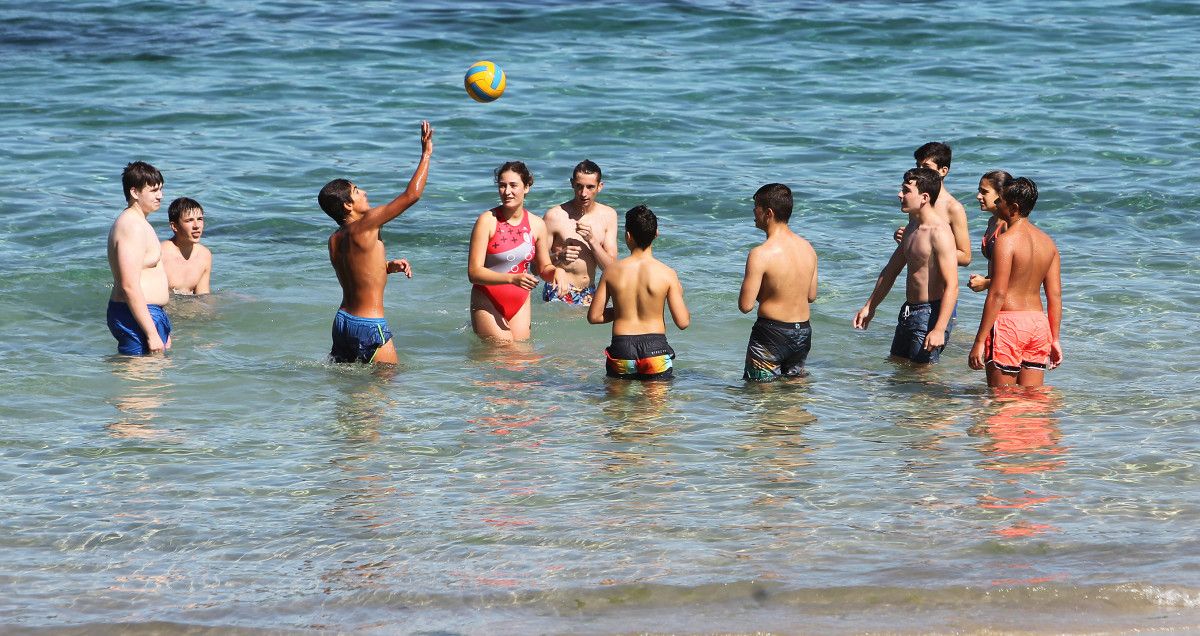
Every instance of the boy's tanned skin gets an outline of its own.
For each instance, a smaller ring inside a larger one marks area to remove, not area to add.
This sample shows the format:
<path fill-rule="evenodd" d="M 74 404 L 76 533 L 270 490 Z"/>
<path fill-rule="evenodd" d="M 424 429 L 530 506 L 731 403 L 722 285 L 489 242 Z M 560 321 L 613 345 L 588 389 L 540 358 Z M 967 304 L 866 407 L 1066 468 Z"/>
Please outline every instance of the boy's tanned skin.
<path fill-rule="evenodd" d="M 174 233 L 172 239 L 161 242 L 163 262 L 166 270 L 169 287 L 175 294 L 209 294 L 212 263 L 212 255 L 210 250 L 199 242 L 203 233 L 205 222 L 203 209 L 193 199 L 181 198 L 172 202 L 169 210 L 170 226 Z"/>
<path fill-rule="evenodd" d="M 945 188 L 943 182 L 943 187 L 934 205 L 934 209 L 950 226 L 953 232 L 956 249 L 957 265 L 961 267 L 969 266 L 972 258 L 967 215 L 964 206 Z M 938 142 L 930 142 L 913 151 L 917 167 L 927 167 L 938 173 L 944 181 L 950 170 L 950 147 Z M 898 244 L 902 239 L 906 228 L 902 227 L 896 230 L 894 237 Z"/>
<path fill-rule="evenodd" d="M 682 286 L 675 271 L 653 257 L 651 244 L 657 234 L 657 222 L 652 212 L 644 206 L 638 206 L 627 212 L 625 241 L 631 255 L 616 262 L 604 272 L 597 287 L 595 297 L 588 311 L 588 321 L 593 324 L 613 323 L 612 332 L 614 346 L 620 338 L 630 345 L 631 351 L 640 347 L 653 347 L 652 355 L 660 357 L 664 354 L 673 359 L 674 353 L 665 341 L 664 308 L 669 308 L 675 325 L 680 329 L 686 329 L 690 323 L 690 315 L 684 300 Z M 628 377 L 634 379 L 655 379 L 651 375 L 670 378 L 669 364 L 665 373 L 648 373 L 639 368 L 637 373 L 615 374 L 611 365 L 614 359 L 621 358 L 631 362 L 643 357 L 616 353 L 611 344 L 609 348 L 609 375 L 615 377 Z M 630 221 L 636 214 L 649 219 L 652 225 L 645 225 L 638 232 L 645 235 L 640 242 L 629 230 Z M 610 309 L 606 304 L 611 297 L 613 305 Z"/>
<path fill-rule="evenodd" d="M 906 288 L 907 305 L 917 305 L 931 303 L 939 304 L 935 323 L 927 331 L 921 348 L 927 354 L 936 354 L 945 343 L 946 332 L 958 293 L 956 252 L 953 234 L 948 223 L 935 211 L 933 204 L 940 189 L 940 177 L 929 168 L 915 168 L 906 172 L 899 196 L 902 210 L 909 214 L 909 223 L 905 229 L 904 237 L 879 275 L 871 296 L 854 318 L 853 324 L 855 329 L 866 329 L 878 306 L 887 295 L 900 271 L 907 267 Z M 924 191 L 918 187 L 918 178 L 927 180 L 931 185 Z M 897 350 L 894 339 L 893 352 Z M 927 171 L 923 177 L 919 171 Z"/>
<path fill-rule="evenodd" d="M 817 297 L 817 256 L 810 243 L 792 231 L 788 225 L 792 210 L 791 190 L 783 184 L 766 184 L 754 196 L 754 225 L 765 232 L 767 240 L 749 251 L 739 297 L 739 310 L 744 313 L 751 311 L 757 300 L 759 320 L 752 329 L 750 342 L 748 346 L 744 379 L 767 380 L 782 376 L 800 375 L 810 347 L 811 331 L 809 325 L 810 305 Z"/>
<path fill-rule="evenodd" d="M 166 275 L 162 262 L 161 246 L 153 228 L 148 221 L 148 216 L 161 206 L 163 185 L 160 178 L 157 183 L 128 188 L 125 193 L 128 205 L 115 220 L 108 235 L 107 256 L 113 278 L 110 302 L 125 304 L 146 340 L 146 347 L 149 353 L 160 353 L 171 346 L 170 335 L 164 342 L 147 305 L 166 305 L 170 298 Z M 127 174 L 134 167 L 140 165 L 158 174 L 154 168 L 141 162 L 135 162 L 126 167 Z"/>
<path fill-rule="evenodd" d="M 328 241 L 329 257 L 343 291 L 340 309 L 360 318 L 384 318 L 383 298 L 388 274 L 403 273 L 411 279 L 411 267 L 406 259 L 386 260 L 384 244 L 380 239 L 380 227 L 408 209 L 420 199 L 426 183 L 433 146 L 432 140 L 433 130 L 427 121 L 421 121 L 421 159 L 405 191 L 385 205 L 370 208 L 365 191 L 351 185 L 350 202 L 344 204 L 345 215 L 338 230 L 332 233 Z M 372 362 L 383 363 L 394 363 L 398 360 L 393 340 L 389 338 L 375 353 Z"/>
<path fill-rule="evenodd" d="M 1018 178 L 1004 195 L 1014 201 L 999 201 L 997 217 L 1007 224 L 1007 229 L 996 238 L 991 263 L 991 280 L 978 331 L 968 361 L 970 367 L 977 370 L 987 368 L 987 384 L 992 387 L 1004 385 L 1042 386 L 1045 370 L 1054 368 L 1063 362 L 1063 353 L 1059 337 L 1062 314 L 1060 255 L 1052 238 L 1027 219 L 1037 196 L 1036 186 L 1028 179 Z M 985 343 L 1002 312 L 1042 312 L 1042 289 L 1046 296 L 1046 318 L 1049 324 L 1049 350 L 1044 365 L 1019 365 L 1019 371 L 1001 369 L 993 362 L 989 364 Z M 1013 190 L 1024 197 L 1013 196 Z"/>
<path fill-rule="evenodd" d="M 602 175 L 598 166 L 588 159 L 576 165 L 570 181 L 575 194 L 572 200 L 550 208 L 543 217 L 552 241 L 550 251 L 551 261 L 557 268 L 554 282 L 543 295 L 545 301 L 558 300 L 569 302 L 582 291 L 579 304 L 584 304 L 594 283 L 597 268 L 606 269 L 617 259 L 617 215 L 614 209 L 595 200 L 603 188 Z"/>

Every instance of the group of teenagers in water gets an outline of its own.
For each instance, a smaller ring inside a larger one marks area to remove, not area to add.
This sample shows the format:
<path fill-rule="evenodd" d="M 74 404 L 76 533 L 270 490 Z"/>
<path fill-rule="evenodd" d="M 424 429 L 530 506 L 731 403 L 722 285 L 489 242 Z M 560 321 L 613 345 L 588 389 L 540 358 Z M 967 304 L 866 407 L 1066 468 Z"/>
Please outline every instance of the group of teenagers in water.
<path fill-rule="evenodd" d="M 472 330 L 481 338 L 499 343 L 526 340 L 530 334 L 532 291 L 542 282 L 542 300 L 586 307 L 590 324 L 612 323 L 612 339 L 605 353 L 607 376 L 635 380 L 670 380 L 676 355 L 666 339 L 666 311 L 679 329 L 687 329 L 691 319 L 677 273 L 654 257 L 652 245 L 658 234 L 657 216 L 643 204 L 626 211 L 623 238 L 630 255 L 619 259 L 617 212 L 595 200 L 603 188 L 601 168 L 588 159 L 575 166 L 570 180 L 575 196 L 539 217 L 524 207 L 534 177 L 522 161 L 508 161 L 494 171 L 500 204 L 478 216 L 471 234 L 467 266 Z M 1045 373 L 1063 360 L 1059 334 L 1062 310 L 1059 253 L 1052 239 L 1028 220 L 1039 194 L 1032 180 L 997 170 L 982 175 L 976 195 L 981 210 L 991 215 L 980 248 L 988 263 L 988 276 L 970 275 L 969 288 L 988 293 L 968 363 L 972 369 L 985 369 L 988 385 L 1041 386 Z M 965 207 L 941 186 L 950 168 L 951 150 L 945 143 L 930 142 L 914 151 L 917 166 L 904 172 L 898 197 L 909 223 L 893 233 L 897 246 L 878 276 L 871 295 L 852 320 L 855 329 L 866 329 L 901 271 L 906 271 L 906 295 L 891 344 L 891 356 L 920 364 L 937 363 L 955 324 L 959 267 L 970 264 L 971 254 Z M 397 352 L 384 313 L 383 297 L 388 274 L 413 275 L 407 259 L 387 259 L 380 228 L 418 202 L 425 188 L 433 145 L 433 127 L 421 122 L 421 159 L 405 191 L 388 203 L 372 208 L 365 192 L 349 179 L 334 179 L 320 190 L 317 203 L 339 226 L 328 238 L 329 258 L 344 294 L 333 322 L 331 360 L 341 363 L 396 364 Z M 766 240 L 749 251 L 737 304 L 743 313 L 759 308 L 747 348 L 743 379 L 760 382 L 802 375 L 811 344 L 810 305 L 817 297 L 818 257 L 810 243 L 788 227 L 794 201 L 787 185 L 771 182 L 754 193 L 753 218 Z M 137 355 L 169 348 L 170 323 L 161 307 L 170 295 L 162 263 L 170 259 L 145 218 L 161 203 L 162 175 L 141 161 L 128 165 L 122 182 L 129 206 L 112 226 L 108 256 L 115 276 L 108 321 L 121 353 Z M 172 217 L 172 228 L 193 251 L 200 233 Z"/>

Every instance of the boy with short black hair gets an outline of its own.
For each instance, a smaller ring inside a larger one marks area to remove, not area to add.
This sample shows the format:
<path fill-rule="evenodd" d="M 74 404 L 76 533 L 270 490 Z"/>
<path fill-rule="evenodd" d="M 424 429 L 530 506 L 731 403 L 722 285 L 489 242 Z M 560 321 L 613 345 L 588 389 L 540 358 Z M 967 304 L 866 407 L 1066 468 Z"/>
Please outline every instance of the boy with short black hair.
<path fill-rule="evenodd" d="M 126 165 L 122 175 L 122 185 L 127 206 L 114 221 L 107 239 L 107 256 L 113 278 L 113 284 L 107 309 L 107 323 L 118 344 L 118 352 L 125 355 L 143 355 L 162 352 L 171 346 L 171 323 L 163 307 L 170 299 L 160 243 L 147 217 L 161 206 L 164 179 L 160 171 L 144 161 L 135 161 Z"/>
<path fill-rule="evenodd" d="M 811 346 L 810 305 L 817 296 L 817 256 L 810 243 L 787 226 L 793 209 L 792 192 L 787 185 L 772 182 L 761 187 L 753 197 L 755 226 L 765 232 L 767 239 L 748 254 L 739 300 L 739 310 L 746 314 L 758 303 L 758 318 L 752 329 L 746 355 L 743 380 L 768 381 L 783 377 L 803 375 L 805 362 Z"/>
<path fill-rule="evenodd" d="M 672 378 L 674 353 L 665 336 L 664 308 L 669 308 L 674 322 L 679 329 L 686 329 L 690 322 L 690 315 L 684 300 L 682 286 L 675 271 L 653 257 L 651 245 L 657 235 L 657 218 L 647 206 L 639 205 L 626 212 L 625 241 L 631 255 L 612 264 L 602 275 L 588 313 L 588 321 L 593 324 L 613 323 L 611 344 L 605 350 L 607 375 L 612 378 L 646 380 L 664 380 Z M 609 297 L 613 300 L 613 307 L 606 307 Z"/>
<path fill-rule="evenodd" d="M 333 324 L 331 357 L 335 362 L 396 363 L 398 359 L 390 329 L 384 317 L 383 295 L 388 274 L 403 273 L 411 279 L 411 267 L 406 259 L 386 260 L 384 246 L 380 238 L 380 228 L 419 201 L 425 187 L 432 150 L 432 128 L 427 121 L 421 121 L 421 159 L 405 191 L 385 205 L 370 208 L 365 191 L 346 179 L 335 179 L 324 186 L 317 197 L 319 205 L 340 227 L 330 235 L 328 242 L 329 257 L 342 289 L 342 300 Z"/>
<path fill-rule="evenodd" d="M 903 238 L 880 273 L 868 301 L 855 316 L 853 324 L 856 329 L 866 329 L 878 306 L 887 295 L 900 271 L 907 268 L 906 287 L 906 301 L 901 310 L 891 347 L 891 355 L 920 363 L 932 363 L 937 361 L 949 335 L 951 317 L 958 293 L 956 253 L 953 233 L 949 225 L 933 208 L 941 192 L 941 176 L 931 168 L 920 167 L 908 170 L 904 175 L 899 196 L 901 209 L 910 216 Z"/>
<path fill-rule="evenodd" d="M 186 197 L 181 197 L 172 201 L 167 212 L 173 237 L 162 242 L 163 263 L 166 271 L 169 288 L 173 293 L 202 295 L 210 293 L 210 283 L 212 260 L 211 250 L 199 243 L 205 227 L 204 210 L 198 201 Z"/>

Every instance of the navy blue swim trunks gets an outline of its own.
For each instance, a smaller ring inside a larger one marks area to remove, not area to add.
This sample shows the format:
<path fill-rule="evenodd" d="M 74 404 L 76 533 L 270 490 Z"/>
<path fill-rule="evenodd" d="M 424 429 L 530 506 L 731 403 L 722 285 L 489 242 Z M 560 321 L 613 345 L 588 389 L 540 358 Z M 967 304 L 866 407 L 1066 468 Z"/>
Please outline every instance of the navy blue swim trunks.
<path fill-rule="evenodd" d="M 936 324 L 941 305 L 940 301 L 912 304 L 906 302 L 901 308 L 891 348 L 891 355 L 907 359 L 919 363 L 936 363 L 945 345 L 932 351 L 924 351 L 924 345 L 927 334 Z M 949 342 L 953 324 L 948 323 L 945 334 L 945 343 Z"/>
<path fill-rule="evenodd" d="M 332 329 L 332 347 L 330 356 L 334 362 L 341 363 L 359 362 L 368 363 L 372 362 L 376 352 L 393 337 L 385 318 L 363 318 L 355 316 L 343 310 L 339 310 L 335 316 Z"/>

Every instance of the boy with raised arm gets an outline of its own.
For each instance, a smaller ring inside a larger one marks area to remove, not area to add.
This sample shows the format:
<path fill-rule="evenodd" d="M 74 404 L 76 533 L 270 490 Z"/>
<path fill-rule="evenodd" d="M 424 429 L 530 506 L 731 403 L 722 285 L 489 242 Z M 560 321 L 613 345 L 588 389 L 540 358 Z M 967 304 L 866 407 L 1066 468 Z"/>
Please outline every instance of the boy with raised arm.
<path fill-rule="evenodd" d="M 793 207 L 792 192 L 785 184 L 772 183 L 763 186 L 754 194 L 754 225 L 765 232 L 767 239 L 748 254 L 739 300 L 739 310 L 746 314 L 758 303 L 758 318 L 753 326 L 747 348 L 743 380 L 770 381 L 782 377 L 803 375 L 805 362 L 811 346 L 810 305 L 817 296 L 817 255 L 808 241 L 793 232 L 788 225 Z"/>
<path fill-rule="evenodd" d="M 664 308 L 669 307 L 674 322 L 679 329 L 686 329 L 690 323 L 690 316 L 684 300 L 682 287 L 675 271 L 653 257 L 651 245 L 657 234 L 657 218 L 647 206 L 639 205 L 626 212 L 625 242 L 630 251 L 629 256 L 616 262 L 601 275 L 593 302 L 589 308 L 588 319 L 591 324 L 613 323 L 611 344 L 605 351 L 607 376 L 615 378 L 645 380 L 663 380 L 672 378 L 674 353 L 665 336 Z M 610 308 L 605 308 L 610 297 L 614 305 Z"/>
<path fill-rule="evenodd" d="M 419 200 L 425 186 L 432 149 L 433 130 L 427 121 L 421 121 L 422 154 L 418 165 L 405 191 L 384 206 L 370 207 L 365 192 L 346 179 L 335 179 L 324 186 L 318 196 L 319 206 L 341 227 L 329 236 L 328 247 L 330 260 L 344 294 L 333 324 L 331 358 L 336 362 L 395 363 L 398 359 L 391 332 L 384 317 L 383 295 L 388 274 L 403 273 L 411 279 L 411 267 L 406 259 L 386 260 L 384 246 L 380 238 L 380 227 L 400 215 Z"/>
<path fill-rule="evenodd" d="M 545 302 L 557 301 L 579 306 L 589 306 L 595 293 L 595 278 L 597 267 L 604 270 L 615 261 L 617 256 L 617 219 L 615 209 L 595 201 L 603 186 L 600 166 L 586 159 L 575 166 L 570 181 L 574 194 L 573 200 L 551 207 L 543 217 L 552 242 L 550 250 L 551 261 L 557 268 L 554 281 L 546 283 L 543 288 L 543 298 Z"/>
<path fill-rule="evenodd" d="M 169 223 L 174 237 L 161 243 L 163 261 L 170 290 L 178 294 L 193 294 L 197 295 L 210 293 L 210 283 L 212 260 L 211 251 L 200 243 L 205 224 L 204 211 L 199 203 L 191 198 L 181 197 L 172 201 L 168 210 Z"/>
<path fill-rule="evenodd" d="M 949 336 L 950 317 L 958 295 L 956 252 L 953 233 L 949 225 L 933 207 L 941 190 L 941 176 L 932 169 L 922 167 L 908 170 L 904 175 L 899 195 L 901 209 L 910 216 L 903 238 L 880 273 L 873 291 L 867 302 L 855 316 L 853 323 L 855 329 L 866 329 L 874 315 L 876 308 L 887 295 L 899 273 L 907 267 L 906 286 L 906 302 L 902 306 L 891 347 L 891 355 L 921 363 L 936 363 Z"/>
<path fill-rule="evenodd" d="M 1059 335 L 1062 312 L 1060 266 L 1060 256 L 1054 241 L 1027 219 L 1038 198 L 1037 186 L 1029 179 L 1021 177 L 1009 181 L 1004 188 L 997 206 L 997 217 L 1007 224 L 1007 230 L 996 238 L 991 259 L 991 280 L 978 331 L 968 361 L 971 369 L 986 369 L 988 385 L 994 387 L 1003 385 L 1042 386 L 1045 371 L 1059 365 L 1063 358 Z M 1043 311 L 1041 293 L 1044 288 L 1047 309 Z"/>
<path fill-rule="evenodd" d="M 126 165 L 121 177 L 127 206 L 112 224 L 107 242 L 107 257 L 113 277 L 113 285 L 107 309 L 107 323 L 118 344 L 118 352 L 125 355 L 142 355 L 162 352 L 171 346 L 171 323 L 163 308 L 170 300 L 166 273 L 162 264 L 162 249 L 148 216 L 160 207 L 164 182 L 161 172 L 146 162 L 135 161 Z"/>

